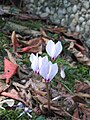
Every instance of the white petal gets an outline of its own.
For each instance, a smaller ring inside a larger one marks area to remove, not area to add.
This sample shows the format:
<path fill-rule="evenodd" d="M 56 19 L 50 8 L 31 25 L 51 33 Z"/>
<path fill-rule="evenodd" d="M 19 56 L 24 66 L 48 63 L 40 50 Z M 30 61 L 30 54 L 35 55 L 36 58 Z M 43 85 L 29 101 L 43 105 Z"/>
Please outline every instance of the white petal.
<path fill-rule="evenodd" d="M 42 58 L 40 56 L 39 59 L 39 70 L 44 64 L 45 66 L 48 62 L 48 57 L 46 56 Z"/>
<path fill-rule="evenodd" d="M 55 43 L 51 40 L 49 40 L 46 46 L 46 50 L 48 54 L 51 58 L 53 58 L 55 51 Z"/>
<path fill-rule="evenodd" d="M 34 60 L 36 56 L 32 53 L 30 56 L 30 61 L 33 62 L 33 60 Z"/>
<path fill-rule="evenodd" d="M 47 76 L 47 80 L 48 79 L 52 80 L 57 73 L 58 71 L 58 67 L 57 63 L 54 64 L 50 63 L 49 72 Z"/>
<path fill-rule="evenodd" d="M 45 80 L 47 75 L 48 74 L 49 68 L 49 63 L 45 64 L 47 65 L 42 65 L 42 66 L 39 71 L 39 73 Z"/>
<path fill-rule="evenodd" d="M 62 45 L 60 41 L 58 41 L 55 46 L 55 59 L 62 51 Z"/>
<path fill-rule="evenodd" d="M 61 69 L 61 70 L 60 74 L 63 79 L 65 78 L 65 74 L 64 69 Z"/>
<path fill-rule="evenodd" d="M 39 61 L 37 57 L 36 57 L 33 61 L 31 65 L 31 68 L 34 70 L 32 71 L 37 71 L 39 68 Z"/>

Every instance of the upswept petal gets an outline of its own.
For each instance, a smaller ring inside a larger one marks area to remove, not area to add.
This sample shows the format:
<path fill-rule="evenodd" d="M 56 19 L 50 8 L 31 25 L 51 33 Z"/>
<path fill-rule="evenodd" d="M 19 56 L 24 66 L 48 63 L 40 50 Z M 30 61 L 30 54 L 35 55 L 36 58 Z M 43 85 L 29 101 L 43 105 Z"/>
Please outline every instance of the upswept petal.
<path fill-rule="evenodd" d="M 32 64 L 33 61 L 36 57 L 33 53 L 30 55 L 30 60 Z"/>
<path fill-rule="evenodd" d="M 57 63 L 54 64 L 50 63 L 49 68 L 49 72 L 47 76 L 46 80 L 50 80 L 51 81 L 57 73 L 58 71 L 58 67 Z"/>
<path fill-rule="evenodd" d="M 60 41 L 58 41 L 55 46 L 55 59 L 62 51 L 62 45 Z"/>
<path fill-rule="evenodd" d="M 40 56 L 39 59 L 39 70 L 44 64 L 45 66 L 48 62 L 48 57 L 46 56 L 42 58 Z"/>
<path fill-rule="evenodd" d="M 46 46 L 46 50 L 48 54 L 51 58 L 53 58 L 55 51 L 55 43 L 51 40 L 49 40 Z"/>
<path fill-rule="evenodd" d="M 39 68 L 38 60 L 36 59 L 32 62 L 31 67 L 32 68 L 34 72 L 38 70 Z"/>
<path fill-rule="evenodd" d="M 42 65 L 42 66 L 39 71 L 39 73 L 45 80 L 46 78 L 46 77 L 49 71 L 49 62 L 45 65 L 46 64 Z"/>
<path fill-rule="evenodd" d="M 39 58 L 37 53 L 36 56 L 32 53 L 30 57 L 31 65 L 31 67 L 35 73 L 39 68 Z"/>

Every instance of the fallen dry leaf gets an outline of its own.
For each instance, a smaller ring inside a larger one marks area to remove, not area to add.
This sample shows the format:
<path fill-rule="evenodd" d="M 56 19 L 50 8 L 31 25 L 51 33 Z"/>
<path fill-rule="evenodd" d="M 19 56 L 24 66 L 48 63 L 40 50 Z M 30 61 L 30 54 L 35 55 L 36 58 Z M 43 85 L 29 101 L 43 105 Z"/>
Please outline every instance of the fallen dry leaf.
<path fill-rule="evenodd" d="M 18 66 L 9 61 L 8 59 L 4 58 L 4 74 L 0 75 L 1 79 L 4 79 L 5 77 L 6 80 L 7 85 L 9 83 L 9 79 L 15 74 Z"/>
<path fill-rule="evenodd" d="M 18 46 L 19 46 L 16 35 L 15 31 L 13 31 L 11 37 L 13 48 L 14 52 L 16 52 Z"/>
<path fill-rule="evenodd" d="M 9 50 L 5 49 L 6 53 L 7 52 L 9 60 L 14 64 L 18 66 L 16 62 L 16 61 L 15 57 L 13 57 L 11 52 Z"/>
<path fill-rule="evenodd" d="M 71 44 L 69 48 L 70 52 L 73 53 L 77 60 L 81 63 L 85 65 L 90 66 L 90 59 L 85 55 L 87 54 L 82 54 L 84 53 L 80 51 L 75 48 L 74 45 Z M 73 42 L 73 44 L 74 44 L 74 43 Z"/>

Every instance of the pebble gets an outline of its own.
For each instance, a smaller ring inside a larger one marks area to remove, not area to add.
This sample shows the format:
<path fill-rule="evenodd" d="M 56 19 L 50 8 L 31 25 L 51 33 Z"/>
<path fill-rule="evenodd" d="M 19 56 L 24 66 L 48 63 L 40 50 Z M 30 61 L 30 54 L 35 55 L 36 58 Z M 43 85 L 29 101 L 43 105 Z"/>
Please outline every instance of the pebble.
<path fill-rule="evenodd" d="M 90 32 L 90 28 L 86 23 L 85 28 L 85 32 L 86 34 L 89 30 Z"/>
<path fill-rule="evenodd" d="M 71 13 L 72 11 L 72 7 L 68 7 L 67 10 L 68 13 Z"/>
<path fill-rule="evenodd" d="M 89 38 L 86 42 L 87 47 L 90 48 L 90 40 Z"/>
<path fill-rule="evenodd" d="M 79 20 L 80 24 L 81 23 L 85 20 L 83 17 L 80 17 Z"/>
<path fill-rule="evenodd" d="M 66 21 L 65 21 L 64 17 L 61 21 L 61 26 L 64 26 Z"/>
<path fill-rule="evenodd" d="M 90 27 L 90 20 L 88 20 L 87 22 L 87 26 L 88 24 Z"/>
<path fill-rule="evenodd" d="M 46 8 L 46 12 L 49 13 L 50 13 L 50 10 L 47 6 Z"/>
<path fill-rule="evenodd" d="M 46 13 L 39 14 L 41 15 L 39 16 L 43 18 L 48 17 L 49 13 L 46 12 Z"/>
<path fill-rule="evenodd" d="M 77 5 L 74 5 L 72 11 L 73 9 L 73 13 L 76 13 L 77 11 Z"/>
<path fill-rule="evenodd" d="M 83 6 L 87 9 L 89 9 L 89 2 L 85 0 L 83 4 Z"/>
<path fill-rule="evenodd" d="M 78 22 L 75 18 L 72 20 L 72 24 L 75 26 L 76 26 Z"/>
<path fill-rule="evenodd" d="M 78 24 L 76 27 L 76 31 L 75 29 L 76 32 L 80 32 L 80 26 Z"/>
<path fill-rule="evenodd" d="M 77 12 L 75 15 L 75 18 L 78 22 L 79 17 L 79 13 Z"/>
<path fill-rule="evenodd" d="M 86 24 L 86 22 L 84 21 L 81 26 L 84 28 Z"/>
<path fill-rule="evenodd" d="M 85 17 L 87 21 L 89 18 L 89 14 L 86 14 Z"/>

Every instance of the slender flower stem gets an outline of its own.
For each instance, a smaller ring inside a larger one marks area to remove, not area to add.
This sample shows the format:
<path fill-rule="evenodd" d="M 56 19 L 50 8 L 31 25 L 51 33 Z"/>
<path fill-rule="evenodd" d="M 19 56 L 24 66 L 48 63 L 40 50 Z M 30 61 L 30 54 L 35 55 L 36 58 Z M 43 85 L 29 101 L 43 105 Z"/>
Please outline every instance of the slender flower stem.
<path fill-rule="evenodd" d="M 50 104 L 50 93 L 48 88 L 48 84 L 49 83 L 45 82 L 47 92 L 48 102 L 48 109 L 49 115 L 51 113 Z"/>

